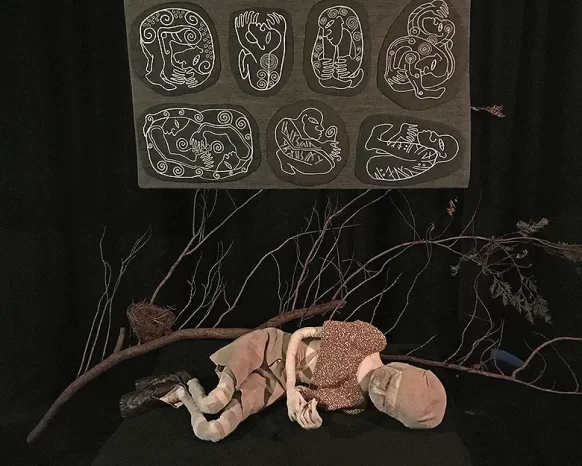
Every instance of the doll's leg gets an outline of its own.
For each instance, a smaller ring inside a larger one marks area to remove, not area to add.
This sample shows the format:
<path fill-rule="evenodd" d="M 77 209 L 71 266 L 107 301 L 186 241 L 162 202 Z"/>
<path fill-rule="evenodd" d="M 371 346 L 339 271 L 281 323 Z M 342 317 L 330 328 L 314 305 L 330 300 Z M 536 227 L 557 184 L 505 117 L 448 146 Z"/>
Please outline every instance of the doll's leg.
<path fill-rule="evenodd" d="M 191 421 L 194 433 L 199 439 L 208 441 L 217 442 L 221 440 L 233 432 L 239 424 L 249 416 L 259 411 L 265 407 L 265 390 L 266 382 L 263 376 L 253 372 L 234 395 L 222 412 L 219 418 L 211 421 L 207 421 L 204 415 L 197 405 L 190 393 L 183 389 L 179 392 L 178 396 L 191 414 Z"/>
<path fill-rule="evenodd" d="M 237 349 L 228 365 L 222 366 L 220 380 L 216 388 L 207 395 L 197 379 L 193 379 L 188 382 L 188 388 L 195 402 L 203 413 L 215 414 L 221 411 L 231 400 L 236 388 L 242 387 L 250 376 L 260 370 L 265 361 L 265 349 L 268 344 L 269 334 L 264 331 L 255 331 L 240 337 L 237 341 Z"/>
<path fill-rule="evenodd" d="M 207 421 L 204 415 L 195 402 L 191 395 L 185 389 L 180 394 L 180 398 L 188 410 L 191 416 L 191 422 L 193 430 L 197 438 L 207 441 L 218 442 L 234 431 L 237 426 L 242 421 L 243 413 L 242 406 L 238 394 L 231 400 L 217 420 Z"/>
<path fill-rule="evenodd" d="M 215 414 L 223 410 L 231 400 L 235 391 L 235 378 L 230 368 L 225 367 L 221 373 L 220 379 L 218 385 L 207 396 L 199 381 L 195 378 L 188 381 L 188 389 L 197 406 L 203 413 L 210 414 Z"/>

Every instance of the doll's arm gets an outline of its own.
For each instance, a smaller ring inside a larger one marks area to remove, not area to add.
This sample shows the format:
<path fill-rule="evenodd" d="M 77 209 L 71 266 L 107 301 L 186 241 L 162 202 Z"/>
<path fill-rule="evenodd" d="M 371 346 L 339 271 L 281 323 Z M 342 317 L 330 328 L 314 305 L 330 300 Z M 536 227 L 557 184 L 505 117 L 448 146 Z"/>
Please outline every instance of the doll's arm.
<path fill-rule="evenodd" d="M 304 339 L 309 338 L 320 338 L 322 333 L 323 327 L 307 327 L 296 331 L 292 335 L 287 349 L 286 364 L 286 388 L 288 393 L 296 387 L 296 356 L 300 342 Z"/>
<path fill-rule="evenodd" d="M 300 392 L 296 387 L 296 355 L 300 342 L 306 338 L 321 338 L 322 327 L 309 327 L 298 330 L 294 333 L 291 338 L 288 346 L 286 360 L 286 380 L 287 402 L 289 418 L 293 421 L 297 421 L 304 429 L 315 429 L 321 426 L 322 421 L 316 409 L 316 400 L 314 399 L 307 403 Z"/>

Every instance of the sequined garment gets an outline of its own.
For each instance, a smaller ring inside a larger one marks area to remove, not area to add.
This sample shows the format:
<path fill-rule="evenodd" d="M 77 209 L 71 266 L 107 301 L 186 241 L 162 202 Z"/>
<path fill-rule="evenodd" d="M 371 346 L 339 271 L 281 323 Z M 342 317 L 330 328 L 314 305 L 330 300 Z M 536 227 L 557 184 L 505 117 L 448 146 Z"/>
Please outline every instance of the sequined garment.
<path fill-rule="evenodd" d="M 366 404 L 366 394 L 358 382 L 357 375 L 360 364 L 367 356 L 382 351 L 386 345 L 386 338 L 379 330 L 369 323 L 359 321 L 353 322 L 325 321 L 321 339 L 321 345 L 312 380 L 310 386 L 301 390 L 304 397 L 307 401 L 316 398 L 320 407 L 329 410 L 348 410 L 361 409 Z"/>

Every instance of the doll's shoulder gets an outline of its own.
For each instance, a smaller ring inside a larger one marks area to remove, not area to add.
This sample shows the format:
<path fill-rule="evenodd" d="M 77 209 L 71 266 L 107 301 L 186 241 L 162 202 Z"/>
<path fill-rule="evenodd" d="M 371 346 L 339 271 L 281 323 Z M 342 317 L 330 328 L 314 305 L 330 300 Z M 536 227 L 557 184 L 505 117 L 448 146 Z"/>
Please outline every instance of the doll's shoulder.
<path fill-rule="evenodd" d="M 325 321 L 323 334 L 325 339 L 347 342 L 351 347 L 367 354 L 371 354 L 382 351 L 385 347 L 387 343 L 385 335 L 377 328 L 372 324 L 362 321 L 345 322 L 343 321 L 330 321 Z"/>

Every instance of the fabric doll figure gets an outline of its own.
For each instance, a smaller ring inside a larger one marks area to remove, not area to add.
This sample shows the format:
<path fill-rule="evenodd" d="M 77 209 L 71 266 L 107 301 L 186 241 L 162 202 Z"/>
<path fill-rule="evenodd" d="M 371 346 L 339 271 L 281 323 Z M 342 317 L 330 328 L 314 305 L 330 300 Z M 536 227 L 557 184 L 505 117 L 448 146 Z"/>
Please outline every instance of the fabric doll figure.
<path fill-rule="evenodd" d="M 191 379 L 184 383 L 178 383 L 163 397 L 163 401 L 174 406 L 184 405 L 189 411 L 195 436 L 203 440 L 216 442 L 231 434 L 244 419 L 268 406 L 286 394 L 289 417 L 305 429 L 316 429 L 323 424 L 317 409 L 318 405 L 327 410 L 343 410 L 354 414 L 364 409 L 368 392 L 374 406 L 411 428 L 433 428 L 441 422 L 446 406 L 446 395 L 441 383 L 432 372 L 398 363 L 383 365 L 379 353 L 386 345 L 385 337 L 377 328 L 365 322 L 348 322 L 326 321 L 323 327 L 302 328 L 292 335 L 273 328 L 257 330 L 241 337 L 212 355 L 220 383 L 207 395 L 197 379 Z M 220 414 L 217 420 L 208 421 L 204 414 Z M 160 380 L 167 381 L 169 376 L 162 376 Z M 296 386 L 297 381 L 306 385 L 301 387 Z M 150 383 L 156 385 L 155 377 Z"/>
<path fill-rule="evenodd" d="M 315 406 L 320 405 L 327 410 L 343 410 L 351 415 L 365 409 L 368 394 L 376 408 L 401 422 L 409 428 L 420 429 L 434 428 L 442 422 L 446 408 L 446 392 L 439 379 L 432 372 L 406 364 L 398 363 L 382 364 L 379 352 L 385 348 L 386 342 L 384 335 L 370 324 L 360 321 L 352 322 L 326 321 L 323 327 L 303 328 L 294 333 L 291 339 L 287 355 L 287 402 L 289 417 L 307 429 L 319 427 L 322 422 Z M 292 369 L 296 350 L 303 338 L 321 338 L 313 375 L 309 388 L 297 387 Z"/>

